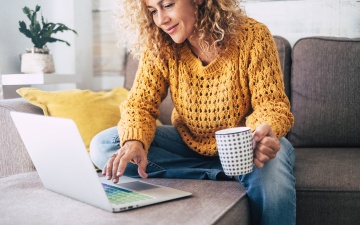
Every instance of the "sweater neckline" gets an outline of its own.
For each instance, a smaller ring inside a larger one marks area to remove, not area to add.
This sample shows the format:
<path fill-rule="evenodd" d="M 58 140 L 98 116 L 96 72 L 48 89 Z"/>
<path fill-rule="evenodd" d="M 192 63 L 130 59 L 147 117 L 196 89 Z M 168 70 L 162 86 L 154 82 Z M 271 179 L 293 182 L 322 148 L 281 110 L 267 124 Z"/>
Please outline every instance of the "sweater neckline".
<path fill-rule="evenodd" d="M 219 56 L 212 61 L 208 64 L 204 66 L 201 60 L 193 53 L 188 44 L 183 45 L 180 51 L 181 53 L 181 60 L 195 70 L 200 70 L 204 72 L 205 73 L 209 73 L 217 71 L 221 68 L 226 64 L 227 58 L 231 57 L 232 55 L 236 53 L 237 48 L 235 43 L 231 43 L 227 48 L 227 49 L 223 55 L 224 56 Z"/>

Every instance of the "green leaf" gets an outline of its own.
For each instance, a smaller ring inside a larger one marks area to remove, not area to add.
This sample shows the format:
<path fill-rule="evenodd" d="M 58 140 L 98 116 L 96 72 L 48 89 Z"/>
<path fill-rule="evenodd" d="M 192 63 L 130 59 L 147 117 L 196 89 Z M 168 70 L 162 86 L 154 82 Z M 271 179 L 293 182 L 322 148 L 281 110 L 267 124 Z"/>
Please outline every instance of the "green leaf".
<path fill-rule="evenodd" d="M 38 48 L 42 48 L 43 46 L 41 42 L 39 42 L 39 41 L 36 37 L 32 37 L 34 38 L 31 38 L 32 42 L 34 45 L 34 47 Z"/>
<path fill-rule="evenodd" d="M 21 29 L 27 29 L 27 27 L 24 21 L 19 21 L 20 30 Z"/>
<path fill-rule="evenodd" d="M 41 11 L 40 10 L 41 7 L 38 5 L 36 5 L 35 12 Z"/>
<path fill-rule="evenodd" d="M 41 16 L 41 20 L 42 24 L 43 27 L 47 26 L 47 24 L 43 16 Z"/>
<path fill-rule="evenodd" d="M 67 31 L 71 31 L 76 34 L 78 33 L 74 30 L 69 28 L 65 25 L 61 23 L 58 23 L 53 25 L 58 26 L 54 29 L 54 33 Z"/>
<path fill-rule="evenodd" d="M 35 33 L 39 33 L 41 31 L 41 27 L 39 23 L 37 21 L 34 26 L 34 31 Z"/>
<path fill-rule="evenodd" d="M 27 16 L 30 21 L 29 27 L 27 27 L 24 21 L 19 21 L 19 31 L 25 35 L 26 37 L 30 38 L 33 43 L 37 48 L 41 48 L 48 43 L 58 42 L 62 42 L 70 46 L 70 44 L 66 41 L 52 37 L 50 37 L 58 32 L 70 31 L 76 34 L 78 33 L 74 30 L 61 23 L 50 23 L 45 20 L 41 13 L 41 22 L 38 21 L 38 13 L 41 8 L 39 5 L 36 5 L 35 10 L 32 10 L 25 6 L 23 9 L 23 11 Z"/>
<path fill-rule="evenodd" d="M 24 21 L 19 21 L 19 27 L 20 25 L 19 31 L 25 35 L 26 37 L 31 38 L 32 38 L 33 35 L 32 34 L 28 28 L 27 30 L 27 27 Z"/>
<path fill-rule="evenodd" d="M 30 20 L 31 20 L 31 24 L 33 24 L 33 25 L 38 22 L 37 19 L 37 14 L 35 13 L 33 13 Z"/>
<path fill-rule="evenodd" d="M 66 41 L 60 39 L 54 38 L 49 38 L 49 43 L 58 42 L 62 42 L 66 44 L 68 45 L 66 46 L 70 46 L 70 43 Z"/>
<path fill-rule="evenodd" d="M 28 15 L 29 13 L 30 15 L 31 11 L 28 7 L 25 6 L 23 9 L 24 14 Z"/>

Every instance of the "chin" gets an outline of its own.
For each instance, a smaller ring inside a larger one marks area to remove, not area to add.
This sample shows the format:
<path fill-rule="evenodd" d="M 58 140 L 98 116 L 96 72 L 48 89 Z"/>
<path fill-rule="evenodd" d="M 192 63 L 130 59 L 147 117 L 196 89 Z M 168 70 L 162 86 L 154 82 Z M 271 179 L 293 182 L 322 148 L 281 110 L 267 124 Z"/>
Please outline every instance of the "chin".
<path fill-rule="evenodd" d="M 174 37 L 171 36 L 172 40 L 176 43 L 179 44 L 183 44 L 181 43 L 185 42 L 186 39 L 182 38 L 178 38 Z"/>

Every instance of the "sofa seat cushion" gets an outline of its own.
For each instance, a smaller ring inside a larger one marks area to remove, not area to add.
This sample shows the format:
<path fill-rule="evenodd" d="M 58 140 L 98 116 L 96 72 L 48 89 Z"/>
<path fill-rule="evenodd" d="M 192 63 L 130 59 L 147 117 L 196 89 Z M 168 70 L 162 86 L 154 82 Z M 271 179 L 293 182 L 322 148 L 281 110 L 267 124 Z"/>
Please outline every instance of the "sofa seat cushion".
<path fill-rule="evenodd" d="M 211 224 L 249 224 L 249 209 L 245 190 L 238 182 L 232 181 L 222 181 L 171 179 L 146 179 L 150 183 L 177 188 L 194 193 L 192 197 L 154 205 L 119 213 L 111 213 L 52 192 L 45 189 L 40 180 L 37 172 L 31 172 L 15 175 L 0 179 L 0 224 L 10 224 L 14 225 L 21 224 L 65 224 L 69 225 L 82 223 L 95 225 L 98 224 L 116 225 L 121 224 L 179 224 L 183 225 L 188 224 L 206 225 Z"/>
<path fill-rule="evenodd" d="M 320 224 L 359 224 L 360 219 L 360 215 L 357 209 L 360 209 L 360 148 L 296 148 L 296 158 L 294 171 L 296 179 L 297 199 L 297 225 Z"/>
<path fill-rule="evenodd" d="M 24 146 L 16 129 L 10 116 L 10 111 L 17 111 L 36 114 L 42 114 L 42 109 L 29 103 L 25 100 L 21 98 L 16 98 L 14 99 L 6 99 L 0 101 L 0 125 L 1 129 L 0 140 L 0 178 L 14 174 L 32 171 L 35 171 L 34 166 Z"/>
<path fill-rule="evenodd" d="M 299 191 L 303 190 L 310 191 L 355 191 L 360 193 L 360 148 L 296 148 L 296 157 L 294 170 L 297 183 L 295 188 Z"/>

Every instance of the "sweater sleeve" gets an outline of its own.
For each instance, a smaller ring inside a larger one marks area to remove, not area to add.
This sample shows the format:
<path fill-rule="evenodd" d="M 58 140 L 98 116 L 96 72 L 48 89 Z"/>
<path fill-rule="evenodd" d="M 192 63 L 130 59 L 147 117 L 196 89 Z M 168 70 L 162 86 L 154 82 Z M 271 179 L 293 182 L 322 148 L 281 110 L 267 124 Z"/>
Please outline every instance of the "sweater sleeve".
<path fill-rule="evenodd" d="M 118 128 L 119 136 L 121 141 L 120 145 L 122 146 L 126 141 L 133 140 L 137 140 L 143 143 L 145 151 L 148 151 L 150 145 L 154 137 L 156 126 L 156 120 L 159 116 L 159 110 L 158 108 L 161 102 L 167 95 L 168 83 L 165 78 L 167 73 L 166 69 L 160 61 L 149 60 L 148 54 L 145 53 L 141 59 L 139 65 L 133 85 L 126 100 L 120 105 L 121 118 L 118 124 Z"/>
<path fill-rule="evenodd" d="M 268 123 L 276 135 L 280 137 L 284 136 L 290 129 L 293 125 L 294 121 L 293 115 L 290 111 L 290 103 L 285 93 L 282 73 L 275 43 L 271 34 L 267 27 L 261 23 L 257 23 L 254 27 L 253 32 L 253 43 L 250 50 L 250 61 L 248 69 L 249 82 L 249 86 L 251 94 L 252 113 L 246 118 L 246 125 L 254 129 L 263 123 Z"/>

